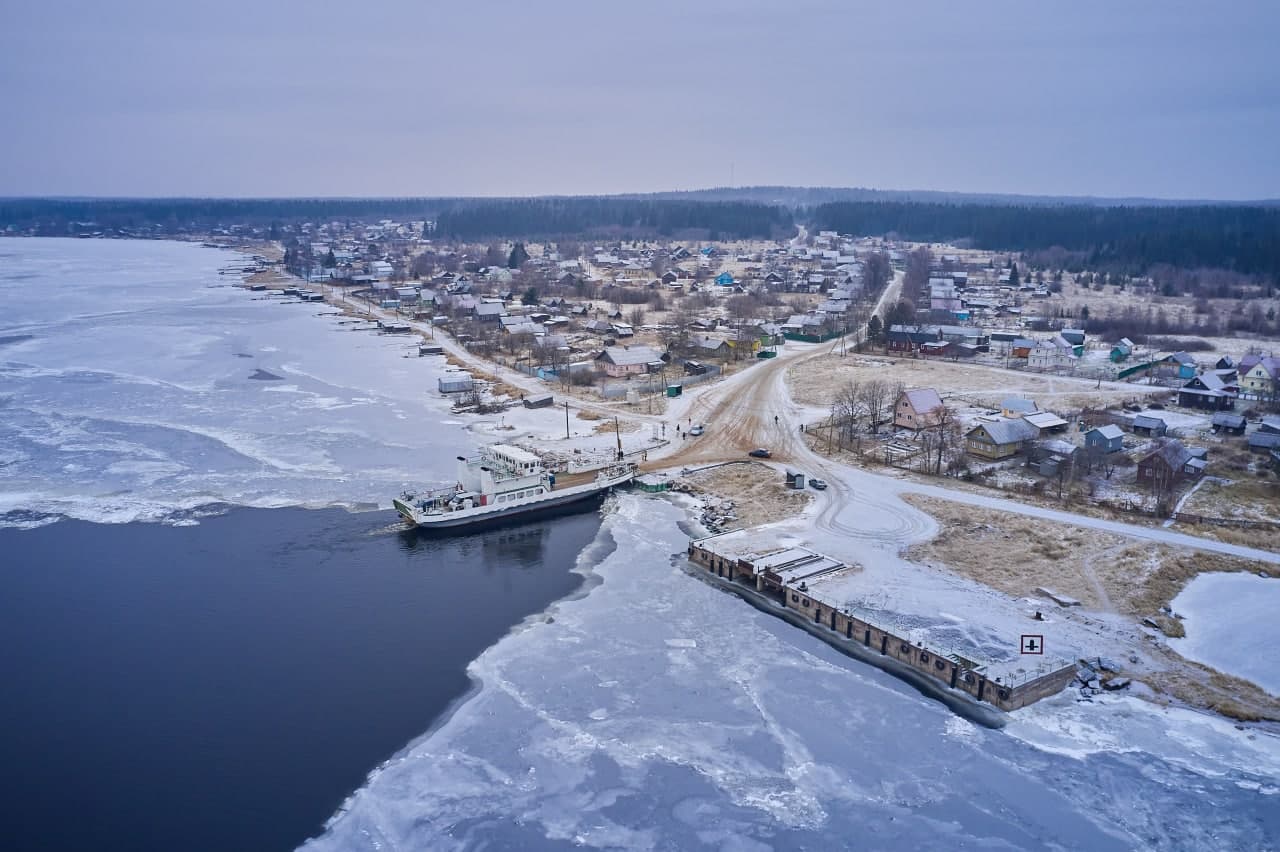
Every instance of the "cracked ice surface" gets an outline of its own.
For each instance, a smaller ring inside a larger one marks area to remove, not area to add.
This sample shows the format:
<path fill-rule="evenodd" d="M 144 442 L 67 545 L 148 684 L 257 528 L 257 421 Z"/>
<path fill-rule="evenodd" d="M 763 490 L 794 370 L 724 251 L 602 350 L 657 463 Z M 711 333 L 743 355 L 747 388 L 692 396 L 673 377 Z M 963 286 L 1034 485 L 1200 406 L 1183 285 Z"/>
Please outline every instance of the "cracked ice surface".
<path fill-rule="evenodd" d="M 357 329 L 369 325 L 347 321 L 328 305 L 300 304 L 233 287 L 240 277 L 218 275 L 219 267 L 242 260 L 235 254 L 178 242 L 18 238 L 0 240 L 0 289 L 5 305 L 0 327 L 0 525 L 35 526 L 65 516 L 101 522 L 144 520 L 193 521 L 193 509 L 223 505 L 384 506 L 405 487 L 452 478 L 455 457 L 475 442 L 461 429 L 439 428 L 450 420 L 449 404 L 433 391 L 445 367 L 436 359 L 418 359 L 411 340 Z"/>
<path fill-rule="evenodd" d="M 803 633 L 674 568 L 670 556 L 686 546 L 678 509 L 665 502 L 629 495 L 618 498 L 600 533 L 617 544 L 595 569 L 602 581 L 584 596 L 557 604 L 552 621 L 536 620 L 484 652 L 470 668 L 480 687 L 448 720 L 375 772 L 311 846 L 315 849 L 561 848 L 567 846 L 638 849 L 893 848 L 1266 848 L 1280 841 L 1275 779 L 1280 773 L 1280 749 L 1274 739 L 1194 714 L 1175 717 L 1130 698 L 1080 706 L 1065 696 L 1016 714 L 1005 733 L 975 727 L 887 675 L 846 658 Z"/>

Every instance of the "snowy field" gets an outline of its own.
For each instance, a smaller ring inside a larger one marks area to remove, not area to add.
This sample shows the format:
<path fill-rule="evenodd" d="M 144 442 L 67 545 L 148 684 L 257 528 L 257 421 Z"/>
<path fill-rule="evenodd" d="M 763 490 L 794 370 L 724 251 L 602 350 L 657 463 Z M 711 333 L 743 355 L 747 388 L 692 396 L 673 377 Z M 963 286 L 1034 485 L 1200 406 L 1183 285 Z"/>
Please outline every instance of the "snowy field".
<path fill-rule="evenodd" d="M 111 523 L 154 518 L 186 523 L 205 504 L 386 506 L 404 487 L 453 477 L 454 458 L 474 445 L 463 430 L 442 427 L 458 422 L 435 391 L 443 359 L 407 357 L 413 340 L 351 329 L 326 305 L 290 303 L 232 286 L 240 277 L 216 272 L 240 256 L 191 244 L 154 241 L 3 239 L 0 243 L 0 289 L 5 307 L 0 323 L 0 510 L 9 524 L 34 525 L 62 515 Z"/>
<path fill-rule="evenodd" d="M 583 597 L 565 601 L 486 651 L 470 668 L 480 687 L 448 720 L 378 770 L 309 849 L 611 848 L 616 849 L 956 848 L 1043 849 L 1262 849 L 1280 843 L 1280 742 L 1198 714 L 1165 710 L 1125 696 L 1078 704 L 1068 694 L 1014 714 L 1004 732 L 977 728 L 888 675 L 843 657 L 822 643 L 673 567 L 687 539 L 676 525 L 684 513 L 658 498 L 618 497 L 597 544 L 582 557 L 583 569 L 607 552 L 595 571 L 603 582 Z"/>
<path fill-rule="evenodd" d="M 1203 663 L 1218 670 L 1250 680 L 1275 695 L 1280 695 L 1280 675 L 1270 654 L 1280 647 L 1280 580 L 1240 573 L 1208 573 L 1195 577 L 1172 602 L 1172 610 L 1184 618 L 1185 638 L 1171 640 L 1170 645 L 1183 656 Z"/>

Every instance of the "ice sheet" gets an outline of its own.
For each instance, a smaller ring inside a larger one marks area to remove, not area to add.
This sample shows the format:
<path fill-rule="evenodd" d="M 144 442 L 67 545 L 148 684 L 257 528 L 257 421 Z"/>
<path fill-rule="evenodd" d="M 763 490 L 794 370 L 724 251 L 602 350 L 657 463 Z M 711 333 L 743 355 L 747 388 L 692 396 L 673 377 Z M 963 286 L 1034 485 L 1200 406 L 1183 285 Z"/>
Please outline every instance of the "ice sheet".
<path fill-rule="evenodd" d="M 461 429 L 439 427 L 450 420 L 449 404 L 434 391 L 443 366 L 438 359 L 418 358 L 406 339 L 353 328 L 326 305 L 297 303 L 232 286 L 239 278 L 217 274 L 238 255 L 190 244 L 155 241 L 5 239 L 6 267 L 0 282 L 5 308 L 0 323 L 0 388 L 0 512 L 15 510 L 1 522 L 27 526 L 61 515 L 105 522 L 164 519 L 202 504 L 386 506 L 404 488 L 452 478 L 455 456 L 472 448 L 477 440 Z M 252 378 L 266 374 L 281 377 L 270 382 Z"/>
<path fill-rule="evenodd" d="M 1194 577 L 1172 602 L 1172 610 L 1184 618 L 1185 638 L 1172 639 L 1169 644 L 1183 656 L 1206 664 L 1215 669 L 1250 680 L 1273 694 L 1280 695 L 1280 676 L 1271 659 L 1271 652 L 1280 645 L 1280 579 L 1241 573 L 1209 573 Z"/>
<path fill-rule="evenodd" d="M 1278 839 L 1272 786 L 1277 744 L 1222 726 L 1201 737 L 1202 753 L 1172 735 L 1155 751 L 1144 750 L 1162 722 L 1119 702 L 1018 716 L 1019 736 L 974 727 L 885 674 L 843 657 L 807 635 L 702 582 L 671 564 L 686 542 L 675 507 L 656 499 L 624 494 L 602 530 L 617 546 L 595 569 L 602 582 L 582 598 L 567 601 L 486 651 L 470 668 L 481 687 L 453 716 L 377 771 L 310 849 L 558 848 L 566 843 L 593 848 L 835 848 L 846 845 L 886 848 L 1263 848 Z M 1132 723 L 1141 736 L 1124 735 Z"/>

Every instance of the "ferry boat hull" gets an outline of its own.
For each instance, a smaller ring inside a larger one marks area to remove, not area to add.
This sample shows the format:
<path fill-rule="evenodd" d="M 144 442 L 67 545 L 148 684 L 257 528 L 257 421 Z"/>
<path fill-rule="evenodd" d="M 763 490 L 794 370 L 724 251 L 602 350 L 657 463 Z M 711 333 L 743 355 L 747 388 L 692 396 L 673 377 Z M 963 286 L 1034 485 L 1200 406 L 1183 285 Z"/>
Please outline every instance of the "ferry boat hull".
<path fill-rule="evenodd" d="M 593 482 L 563 489 L 505 504 L 478 506 L 446 512 L 423 512 L 406 500 L 394 499 L 393 505 L 405 521 L 425 532 L 437 531 L 464 532 L 511 522 L 528 520 L 539 514 L 584 510 L 616 488 L 631 482 L 635 475 L 634 469 L 620 475 L 600 478 Z"/>

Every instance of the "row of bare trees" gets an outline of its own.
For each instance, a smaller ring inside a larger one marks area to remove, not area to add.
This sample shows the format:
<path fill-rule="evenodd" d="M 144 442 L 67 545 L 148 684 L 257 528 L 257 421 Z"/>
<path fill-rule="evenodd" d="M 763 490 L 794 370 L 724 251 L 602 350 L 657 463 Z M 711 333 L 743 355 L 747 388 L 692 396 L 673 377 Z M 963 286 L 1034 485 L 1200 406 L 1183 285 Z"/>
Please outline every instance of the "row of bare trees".
<path fill-rule="evenodd" d="M 878 433 L 880 426 L 892 419 L 893 406 L 904 390 L 903 383 L 876 379 L 867 381 L 852 379 L 839 389 L 832 403 L 831 422 L 841 449 L 854 444 L 860 432 Z"/>

